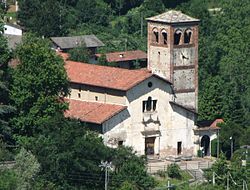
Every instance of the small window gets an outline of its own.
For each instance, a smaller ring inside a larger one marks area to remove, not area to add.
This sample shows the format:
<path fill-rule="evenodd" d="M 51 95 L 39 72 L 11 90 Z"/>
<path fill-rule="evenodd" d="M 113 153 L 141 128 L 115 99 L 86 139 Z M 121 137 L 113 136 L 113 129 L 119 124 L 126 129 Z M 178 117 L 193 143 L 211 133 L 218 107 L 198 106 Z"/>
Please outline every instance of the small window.
<path fill-rule="evenodd" d="M 81 93 L 78 93 L 78 98 L 81 98 Z"/>
<path fill-rule="evenodd" d="M 182 32 L 180 30 L 176 30 L 176 32 L 174 34 L 174 45 L 179 45 L 181 40 Z"/>
<path fill-rule="evenodd" d="M 5 28 L 4 26 L 4 30 L 7 30 L 6 26 Z"/>
<path fill-rule="evenodd" d="M 185 44 L 189 44 L 191 41 L 192 33 L 193 32 L 189 29 L 185 31 L 184 36 L 184 42 Z"/>
<path fill-rule="evenodd" d="M 123 141 L 118 141 L 118 146 L 122 146 L 123 145 Z"/>
<path fill-rule="evenodd" d="M 179 156 L 182 152 L 182 142 L 180 141 L 178 142 L 177 143 L 177 153 Z"/>
<path fill-rule="evenodd" d="M 148 86 L 150 89 L 153 85 L 152 82 L 148 82 Z"/>
<path fill-rule="evenodd" d="M 95 96 L 95 100 L 98 101 L 98 96 Z"/>
<path fill-rule="evenodd" d="M 167 32 L 165 31 L 162 32 L 162 38 L 164 46 L 165 45 L 167 44 Z"/>
<path fill-rule="evenodd" d="M 80 85 L 79 87 L 79 91 L 80 93 L 82 89 Z"/>

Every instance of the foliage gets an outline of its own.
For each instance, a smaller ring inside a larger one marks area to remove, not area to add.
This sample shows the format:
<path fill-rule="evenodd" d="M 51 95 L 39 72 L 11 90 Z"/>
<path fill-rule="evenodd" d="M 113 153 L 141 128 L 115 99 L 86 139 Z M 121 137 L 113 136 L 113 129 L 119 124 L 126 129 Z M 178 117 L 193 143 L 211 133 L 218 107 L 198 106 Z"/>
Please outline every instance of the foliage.
<path fill-rule="evenodd" d="M 127 181 L 128 183 L 132 184 L 138 188 L 143 189 L 149 189 L 155 186 L 155 182 L 153 178 L 147 174 L 146 167 L 146 161 L 144 157 L 140 157 L 135 154 L 132 150 L 132 148 L 126 147 L 121 147 L 119 148 L 118 148 L 112 162 L 113 163 L 115 167 L 115 171 L 112 177 L 112 189 L 115 189 L 121 185 L 121 182 Z"/>
<path fill-rule="evenodd" d="M 16 162 L 14 167 L 15 175 L 16 173 L 17 185 L 17 190 L 27 189 L 33 189 L 33 185 L 35 181 L 34 181 L 36 176 L 40 169 L 40 165 L 37 160 L 35 156 L 30 152 L 26 150 L 23 148 L 22 147 L 18 155 L 17 153 L 15 160 L 16 160 Z"/>
<path fill-rule="evenodd" d="M 0 172 L 0 188 L 1 190 L 5 190 L 16 189 L 17 187 L 17 182 L 16 175 L 14 171 L 9 169 L 1 169 Z"/>
<path fill-rule="evenodd" d="M 60 57 L 55 54 L 49 47 L 49 45 L 45 40 L 29 35 L 23 40 L 23 44 L 17 48 L 17 58 L 19 59 L 20 63 L 13 72 L 13 83 L 11 87 L 10 96 L 14 106 L 17 108 L 17 115 L 12 120 L 13 127 L 17 135 L 31 136 L 35 133 L 39 131 L 39 126 L 42 122 L 42 120 L 52 116 L 56 113 L 61 112 L 66 109 L 66 105 L 57 96 L 65 96 L 68 92 L 68 83 L 63 61 Z"/>
<path fill-rule="evenodd" d="M 3 31 L 2 22 L 3 15 L 1 13 L 1 8 L 0 10 L 0 59 L 0 107 L 0 135 L 5 141 L 9 138 L 11 131 L 8 125 L 8 121 L 10 114 L 14 112 L 15 111 L 14 107 L 9 105 L 9 88 L 8 90 L 9 85 L 8 81 L 9 77 L 8 70 L 8 61 L 10 60 L 11 56 L 9 49 L 8 51 L 7 43 L 6 39 L 3 36 L 1 32 Z"/>
<path fill-rule="evenodd" d="M 70 50 L 69 51 L 69 55 L 70 55 L 69 59 L 74 61 L 85 62 L 89 62 L 89 60 L 91 56 L 90 52 L 84 43 L 83 43 L 79 45 L 79 47 L 74 48 Z"/>
<path fill-rule="evenodd" d="M 217 138 L 211 141 L 211 156 L 216 157 L 217 157 L 217 141 L 218 143 L 217 139 Z"/>
<path fill-rule="evenodd" d="M 177 164 L 173 163 L 169 165 L 168 165 L 167 169 L 167 173 L 169 177 L 173 178 L 177 178 L 177 179 L 181 178 L 180 168 Z"/>

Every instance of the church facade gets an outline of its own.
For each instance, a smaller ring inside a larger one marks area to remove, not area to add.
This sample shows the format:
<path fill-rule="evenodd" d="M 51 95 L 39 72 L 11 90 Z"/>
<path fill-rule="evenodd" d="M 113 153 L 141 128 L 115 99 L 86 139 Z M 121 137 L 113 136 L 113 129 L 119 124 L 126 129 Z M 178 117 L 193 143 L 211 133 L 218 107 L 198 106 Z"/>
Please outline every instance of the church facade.
<path fill-rule="evenodd" d="M 211 140 L 215 138 L 220 128 L 213 124 L 213 127 L 207 126 L 202 131 L 196 123 L 198 108 L 198 28 L 199 20 L 190 17 L 178 11 L 169 11 L 160 15 L 148 19 L 148 69 L 131 70 L 76 62 L 65 60 L 66 64 L 65 66 L 71 85 L 71 95 L 65 100 L 69 102 L 69 110 L 64 114 L 68 117 L 75 118 L 87 123 L 94 130 L 98 131 L 103 138 L 106 145 L 113 147 L 117 147 L 121 145 L 132 146 L 137 153 L 141 155 L 156 155 L 163 158 L 170 156 L 191 156 L 196 155 L 201 146 L 205 146 L 207 155 L 211 154 L 210 153 Z M 203 139 L 205 133 L 208 137 Z M 202 144 L 202 139 L 207 142 Z"/>

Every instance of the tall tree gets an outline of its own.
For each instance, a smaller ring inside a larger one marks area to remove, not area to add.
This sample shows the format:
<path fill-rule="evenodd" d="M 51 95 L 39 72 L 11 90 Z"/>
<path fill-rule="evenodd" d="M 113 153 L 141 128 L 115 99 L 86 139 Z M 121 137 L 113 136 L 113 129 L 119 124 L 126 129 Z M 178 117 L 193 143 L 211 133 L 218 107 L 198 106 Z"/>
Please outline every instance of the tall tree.
<path fill-rule="evenodd" d="M 13 82 L 11 90 L 11 99 L 16 107 L 17 109 L 17 115 L 12 121 L 13 127 L 19 135 L 32 136 L 35 132 L 39 131 L 39 124 L 41 124 L 42 120 L 52 116 L 57 113 L 65 110 L 67 106 L 58 98 L 67 95 L 68 91 L 68 85 L 67 76 L 64 67 L 64 63 L 62 59 L 56 55 L 54 51 L 50 47 L 48 42 L 43 39 L 29 35 L 24 38 L 23 44 L 21 44 L 17 49 L 17 58 L 19 59 L 20 63 L 14 71 L 13 74 Z"/>
<path fill-rule="evenodd" d="M 9 128 L 7 123 L 8 117 L 7 117 L 9 112 L 10 113 L 14 111 L 14 109 L 13 107 L 9 105 L 9 94 L 7 78 L 8 62 L 11 56 L 7 46 L 7 42 L 5 38 L 4 38 L 2 34 L 3 32 L 3 22 L 2 24 L 3 16 L 3 11 L 2 13 L 0 8 L 0 53 L 1 51 L 0 58 L 0 132 L 1 138 L 4 138 L 10 135 L 10 128 Z"/>

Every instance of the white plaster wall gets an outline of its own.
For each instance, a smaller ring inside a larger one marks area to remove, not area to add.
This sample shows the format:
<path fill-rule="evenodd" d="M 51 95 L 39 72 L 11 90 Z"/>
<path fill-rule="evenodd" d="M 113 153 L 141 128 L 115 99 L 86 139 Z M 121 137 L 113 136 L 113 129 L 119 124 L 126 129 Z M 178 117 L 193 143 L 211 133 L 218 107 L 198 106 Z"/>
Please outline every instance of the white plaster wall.
<path fill-rule="evenodd" d="M 196 141 L 196 137 L 194 133 L 194 129 L 196 128 L 195 123 L 194 124 L 195 117 L 194 113 L 188 111 L 174 105 L 170 108 L 172 108 L 171 117 L 171 130 L 169 130 L 168 135 L 174 138 L 169 138 L 169 143 L 168 141 L 171 150 L 169 150 L 173 155 L 177 155 L 177 142 L 181 141 L 182 143 L 182 154 L 185 155 L 196 155 L 194 142 Z"/>
<path fill-rule="evenodd" d="M 13 26 L 5 25 L 4 26 L 4 34 L 16 35 L 20 35 L 21 37 L 22 33 L 22 30 L 14 27 Z"/>

